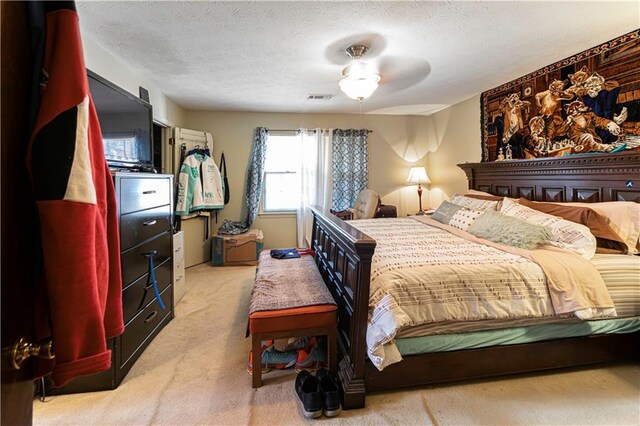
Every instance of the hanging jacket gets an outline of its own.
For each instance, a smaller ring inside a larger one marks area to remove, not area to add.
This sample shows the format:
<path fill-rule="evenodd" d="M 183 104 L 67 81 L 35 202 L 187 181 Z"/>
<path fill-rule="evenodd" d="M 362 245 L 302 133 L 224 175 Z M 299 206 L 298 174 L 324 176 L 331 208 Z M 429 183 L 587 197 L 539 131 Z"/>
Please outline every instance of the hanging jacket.
<path fill-rule="evenodd" d="M 224 208 L 224 190 L 220 171 L 212 158 L 206 155 L 196 153 L 186 157 L 181 168 L 178 178 L 177 190 L 178 196 L 175 211 L 175 215 L 185 216 L 192 212 L 200 210 L 211 210 Z"/>
<path fill-rule="evenodd" d="M 77 15 L 73 2 L 46 2 L 46 46 L 44 54 L 41 101 L 28 149 L 27 165 L 39 214 L 43 264 L 42 282 L 45 295 L 38 303 L 38 312 L 45 320 L 37 323 L 37 338 L 52 336 L 55 356 L 51 377 L 57 387 L 76 377 L 110 369 L 112 352 L 106 348 L 106 339 L 123 333 L 122 291 L 116 202 L 112 178 L 105 160 L 100 128 L 89 90 Z"/>

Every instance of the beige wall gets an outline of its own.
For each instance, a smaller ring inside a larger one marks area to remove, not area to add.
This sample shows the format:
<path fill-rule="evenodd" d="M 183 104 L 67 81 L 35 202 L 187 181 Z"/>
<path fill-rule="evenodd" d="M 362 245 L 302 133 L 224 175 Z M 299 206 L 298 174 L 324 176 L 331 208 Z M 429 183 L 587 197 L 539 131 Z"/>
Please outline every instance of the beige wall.
<path fill-rule="evenodd" d="M 431 207 L 438 207 L 443 200 L 448 200 L 453 194 L 463 192 L 467 189 L 467 181 L 465 173 L 455 165 L 466 162 L 479 162 L 481 158 L 480 105 L 480 96 L 475 96 L 467 100 L 459 103 L 437 113 L 426 117 L 428 132 L 428 173 L 432 182 L 429 193 L 429 202 Z"/>
<path fill-rule="evenodd" d="M 187 111 L 187 128 L 210 131 L 214 139 L 214 159 L 219 163 L 220 153 L 224 151 L 229 171 L 231 200 L 219 216 L 219 224 L 226 218 L 237 220 L 243 219 L 246 214 L 244 199 L 247 168 L 255 127 L 266 127 L 271 129 L 322 128 L 366 128 L 374 131 L 369 136 L 369 187 L 380 194 L 384 203 L 396 205 L 400 216 L 417 211 L 418 203 L 416 188 L 404 184 L 411 166 L 417 165 L 428 166 L 426 156 L 428 149 L 428 117 L 418 116 L 364 115 L 348 114 L 305 114 Z M 265 237 L 265 246 L 269 248 L 280 247 L 293 247 L 296 243 L 296 220 L 294 215 L 260 215 L 253 226 L 263 229 Z M 423 197 L 423 205 L 426 206 L 426 193 Z"/>
<path fill-rule="evenodd" d="M 454 165 L 467 161 L 480 161 L 480 120 L 479 95 L 430 116 L 406 116 L 339 114 L 304 114 L 198 111 L 187 111 L 167 97 L 150 80 L 118 58 L 106 51 L 89 37 L 83 34 L 86 65 L 90 69 L 137 96 L 139 85 L 149 90 L 155 120 L 163 124 L 210 131 L 214 138 L 214 158 L 219 162 L 220 154 L 224 149 L 230 174 L 231 201 L 219 215 L 218 225 L 226 218 L 240 220 L 246 216 L 244 197 L 247 169 L 254 129 L 260 126 L 273 129 L 320 128 L 366 128 L 374 131 L 369 136 L 369 186 L 382 196 L 383 203 L 397 205 L 399 217 L 418 210 L 416 187 L 404 185 L 410 166 L 426 166 L 432 183 L 423 193 L 423 207 L 435 207 L 455 193 L 466 190 L 466 179 L 464 173 Z M 264 231 L 266 247 L 291 247 L 296 245 L 296 215 L 260 215 L 254 225 Z M 198 240 L 198 244 L 192 244 L 193 253 L 208 259 L 209 243 Z M 202 227 L 201 221 L 194 221 L 184 227 Z M 201 230 L 195 229 L 189 242 L 201 234 Z M 217 227 L 214 222 L 211 230 L 216 231 Z"/>
<path fill-rule="evenodd" d="M 170 126 L 180 126 L 185 122 L 186 112 L 182 107 L 169 98 L 146 77 L 115 56 L 105 50 L 83 32 L 82 36 L 86 67 L 113 83 L 135 95 L 139 96 L 139 86 L 146 88 L 149 92 L 151 104 L 153 108 L 153 117 L 155 121 Z"/>

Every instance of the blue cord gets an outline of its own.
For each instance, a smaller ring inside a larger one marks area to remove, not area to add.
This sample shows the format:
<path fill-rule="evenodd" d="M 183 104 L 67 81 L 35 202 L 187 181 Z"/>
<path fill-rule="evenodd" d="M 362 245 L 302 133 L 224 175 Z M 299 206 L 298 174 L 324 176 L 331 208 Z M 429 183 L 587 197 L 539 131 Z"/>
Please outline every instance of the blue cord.
<path fill-rule="evenodd" d="M 161 309 L 164 310 L 166 309 L 164 304 L 161 298 L 157 284 L 157 281 L 155 277 L 153 260 L 153 256 L 149 256 L 149 274 L 148 281 L 149 281 L 153 284 L 153 288 L 155 293 L 155 297 Z"/>

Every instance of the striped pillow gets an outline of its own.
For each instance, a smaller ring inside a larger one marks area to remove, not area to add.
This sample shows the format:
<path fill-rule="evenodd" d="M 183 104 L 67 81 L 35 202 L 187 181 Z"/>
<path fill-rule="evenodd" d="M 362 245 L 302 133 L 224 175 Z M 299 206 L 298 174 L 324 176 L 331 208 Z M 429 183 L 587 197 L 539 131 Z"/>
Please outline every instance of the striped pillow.
<path fill-rule="evenodd" d="M 456 194 L 450 200 L 451 203 L 457 205 L 471 209 L 478 210 L 497 210 L 499 201 L 486 200 L 478 199 L 464 196 Z"/>
<path fill-rule="evenodd" d="M 596 248 L 596 239 L 591 233 L 588 227 L 547 214 L 516 203 L 505 197 L 500 212 L 504 214 L 536 225 L 545 226 L 549 228 L 552 234 L 549 244 L 558 247 L 566 249 L 576 253 L 589 260 L 594 256 Z"/>

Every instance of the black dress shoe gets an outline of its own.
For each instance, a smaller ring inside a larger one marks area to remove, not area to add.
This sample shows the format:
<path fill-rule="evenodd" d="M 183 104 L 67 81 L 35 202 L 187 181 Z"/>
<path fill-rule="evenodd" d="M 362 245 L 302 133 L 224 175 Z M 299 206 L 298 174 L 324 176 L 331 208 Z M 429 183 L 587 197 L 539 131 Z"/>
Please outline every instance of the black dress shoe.
<path fill-rule="evenodd" d="M 338 377 L 333 373 L 325 369 L 320 369 L 316 374 L 320 384 L 320 388 L 323 398 L 323 407 L 324 415 L 328 417 L 333 417 L 339 415 L 342 410 L 341 406 L 342 392 L 341 386 Z"/>
<path fill-rule="evenodd" d="M 300 400 L 302 412 L 306 418 L 316 418 L 321 416 L 323 411 L 323 395 L 320 389 L 319 380 L 307 371 L 302 371 L 296 376 L 295 389 L 299 402 Z"/>

